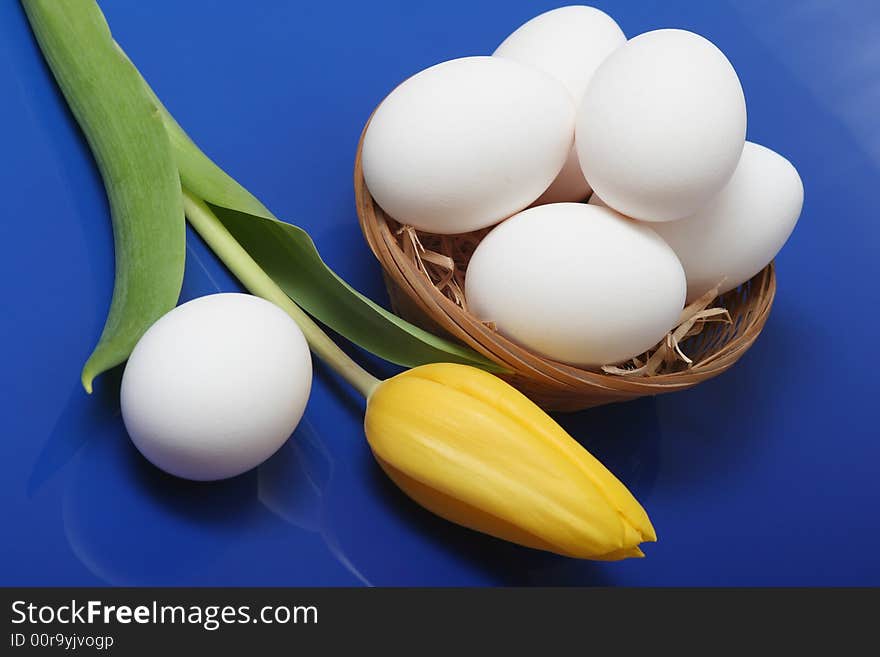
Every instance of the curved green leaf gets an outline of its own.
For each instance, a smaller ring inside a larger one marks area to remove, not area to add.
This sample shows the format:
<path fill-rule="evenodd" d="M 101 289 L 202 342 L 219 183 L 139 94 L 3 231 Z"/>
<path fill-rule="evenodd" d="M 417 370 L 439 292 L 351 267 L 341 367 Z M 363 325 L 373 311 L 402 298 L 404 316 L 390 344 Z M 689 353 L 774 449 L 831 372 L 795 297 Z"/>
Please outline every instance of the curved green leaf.
<path fill-rule="evenodd" d="M 115 247 L 116 271 L 111 305 L 99 342 L 82 370 L 82 383 L 89 393 L 95 376 L 126 360 L 138 339 L 154 321 L 175 306 L 182 286 L 185 252 L 185 225 L 181 188 L 170 140 L 162 119 L 137 70 L 116 47 L 106 21 L 94 0 L 22 0 L 23 7 L 45 58 L 89 144 L 103 178 L 111 209 Z"/>
<path fill-rule="evenodd" d="M 463 345 L 434 335 L 398 317 L 355 290 L 329 268 L 322 260 L 310 236 L 301 228 L 281 221 L 211 204 L 215 214 L 267 274 L 304 310 L 354 343 L 391 362 L 410 367 L 433 362 L 453 362 L 473 365 L 494 372 L 505 371 L 500 366 Z"/>

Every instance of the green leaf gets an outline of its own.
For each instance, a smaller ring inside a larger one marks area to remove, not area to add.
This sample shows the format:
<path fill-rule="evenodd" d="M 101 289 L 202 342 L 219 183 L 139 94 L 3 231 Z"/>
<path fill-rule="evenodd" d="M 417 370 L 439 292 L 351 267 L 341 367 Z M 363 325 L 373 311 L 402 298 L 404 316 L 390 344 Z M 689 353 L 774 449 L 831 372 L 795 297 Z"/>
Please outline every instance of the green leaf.
<path fill-rule="evenodd" d="M 398 317 L 355 290 L 329 268 L 322 260 L 310 236 L 302 228 L 277 220 L 211 204 L 212 209 L 223 224 L 267 274 L 304 310 L 354 343 L 391 362 L 410 367 L 433 362 L 453 362 L 473 365 L 494 372 L 505 371 L 500 366 L 463 345 L 434 335 Z"/>
<path fill-rule="evenodd" d="M 181 188 L 170 140 L 157 107 L 136 70 L 116 46 L 101 12 L 94 0 L 22 0 L 23 7 L 45 58 L 89 144 L 104 181 L 111 210 L 115 248 L 116 270 L 111 306 L 99 342 L 82 370 L 82 384 L 90 393 L 94 377 L 126 360 L 138 339 L 154 321 L 175 306 L 182 286 L 185 252 L 185 224 Z"/>
<path fill-rule="evenodd" d="M 314 317 L 341 335 L 370 352 L 396 364 L 411 367 L 432 362 L 452 362 L 468 364 L 493 372 L 506 372 L 504 368 L 464 345 L 432 334 L 393 314 L 358 292 L 331 270 L 322 260 L 310 236 L 301 228 L 278 220 L 261 202 L 203 153 L 153 94 L 168 131 L 184 188 L 210 205 L 220 220 L 268 275 L 301 307 Z"/>

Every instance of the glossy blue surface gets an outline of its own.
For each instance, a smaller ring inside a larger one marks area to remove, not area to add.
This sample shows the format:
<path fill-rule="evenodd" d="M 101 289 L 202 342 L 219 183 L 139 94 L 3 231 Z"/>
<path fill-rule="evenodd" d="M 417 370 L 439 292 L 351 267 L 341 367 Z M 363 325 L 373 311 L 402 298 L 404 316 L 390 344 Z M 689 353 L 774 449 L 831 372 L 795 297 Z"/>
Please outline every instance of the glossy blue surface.
<path fill-rule="evenodd" d="M 104 192 L 88 152 L 39 54 L 17 2 L 0 2 L 0 62 L 3 216 L 0 226 L 3 315 L 0 324 L 5 370 L 0 423 L 0 585 L 143 584 L 212 585 L 486 585 L 500 584 L 733 585 L 880 584 L 880 433 L 877 429 L 876 370 L 880 163 L 880 5 L 875 0 L 790 2 L 614 1 L 596 3 L 615 17 L 629 37 L 652 28 L 681 27 L 702 33 L 719 45 L 738 69 L 749 102 L 749 137 L 788 156 L 800 170 L 807 192 L 803 216 L 778 262 L 779 290 L 772 316 L 756 345 L 732 371 L 691 391 L 561 417 L 562 423 L 627 483 L 646 506 L 661 537 L 642 560 L 597 565 L 526 550 L 449 525 L 420 510 L 388 483 L 372 460 L 362 435 L 362 402 L 321 367 L 304 421 L 285 448 L 258 471 L 220 484 L 193 484 L 167 477 L 145 462 L 128 441 L 118 410 L 118 373 L 102 377 L 91 399 L 79 387 L 79 370 L 100 332 L 113 283 L 112 240 Z M 519 0 L 324 3 L 103 0 L 114 33 L 175 115 L 203 147 L 279 215 L 308 228 L 328 262 L 364 293 L 386 301 L 378 267 L 362 241 L 354 212 L 351 172 L 357 138 L 374 105 L 402 78 L 443 59 L 490 52 L 514 27 L 557 3 Z M 184 299 L 238 287 L 200 241 L 190 234 Z"/>

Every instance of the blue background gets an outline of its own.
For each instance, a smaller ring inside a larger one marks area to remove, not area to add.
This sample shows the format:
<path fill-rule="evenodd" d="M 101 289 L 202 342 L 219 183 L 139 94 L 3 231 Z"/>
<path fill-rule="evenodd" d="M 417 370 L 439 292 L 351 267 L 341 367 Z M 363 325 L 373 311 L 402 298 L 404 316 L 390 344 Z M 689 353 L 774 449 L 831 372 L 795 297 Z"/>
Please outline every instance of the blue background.
<path fill-rule="evenodd" d="M 706 35 L 730 57 L 741 78 L 749 106 L 749 137 L 788 156 L 800 170 L 807 192 L 803 216 L 778 261 L 779 290 L 772 316 L 756 346 L 728 373 L 691 391 L 563 416 L 562 423 L 631 487 L 650 512 L 661 541 L 646 548 L 647 559 L 611 564 L 581 562 L 523 549 L 452 526 L 422 511 L 389 484 L 371 459 L 362 434 L 362 401 L 320 366 L 306 418 L 284 450 L 257 471 L 219 484 L 192 484 L 163 475 L 139 457 L 125 433 L 118 409 L 119 372 L 102 377 L 91 399 L 79 387 L 79 369 L 98 337 L 110 298 L 113 274 L 112 239 L 104 191 L 88 152 L 39 54 L 17 2 L 0 2 L 0 140 L 2 320 L 3 392 L 0 401 L 0 584 L 347 585 L 495 585 L 499 584 L 732 585 L 880 584 L 876 345 L 880 167 L 880 4 L 873 1 L 612 1 L 595 3 L 615 17 L 628 36 L 660 27 L 683 27 Z M 195 141 L 280 215 L 309 229 L 329 264 L 363 292 L 385 302 L 379 268 L 362 241 L 354 209 L 351 173 L 357 138 L 374 105 L 401 79 L 440 60 L 490 52 L 513 28 L 556 3 L 520 0 L 417 2 L 247 2 L 103 0 L 102 4 L 115 35 Z M 199 240 L 190 234 L 184 299 L 238 287 Z M 392 371 L 371 361 L 377 374 Z"/>

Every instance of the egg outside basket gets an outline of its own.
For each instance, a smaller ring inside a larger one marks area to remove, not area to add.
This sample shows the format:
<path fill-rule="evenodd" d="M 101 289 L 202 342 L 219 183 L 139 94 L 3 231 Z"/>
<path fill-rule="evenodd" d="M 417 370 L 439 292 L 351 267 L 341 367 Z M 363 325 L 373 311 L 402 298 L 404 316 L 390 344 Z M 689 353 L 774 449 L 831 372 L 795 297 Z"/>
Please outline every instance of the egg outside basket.
<path fill-rule="evenodd" d="M 744 284 L 714 300 L 712 305 L 726 310 L 730 321 L 705 323 L 699 333 L 683 340 L 679 346 L 691 361 L 670 359 L 656 375 L 614 374 L 582 369 L 542 357 L 505 338 L 486 323 L 468 313 L 462 304 L 463 274 L 472 250 L 487 231 L 454 236 L 440 236 L 418 233 L 403 226 L 384 213 L 369 193 L 364 180 L 361 164 L 362 138 L 356 156 L 354 177 L 357 211 L 364 237 L 381 265 L 393 309 L 404 318 L 432 332 L 453 337 L 510 371 L 500 375 L 546 410 L 573 411 L 604 404 L 687 389 L 720 374 L 733 365 L 755 341 L 769 315 L 777 288 L 773 262 Z"/>

